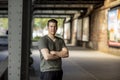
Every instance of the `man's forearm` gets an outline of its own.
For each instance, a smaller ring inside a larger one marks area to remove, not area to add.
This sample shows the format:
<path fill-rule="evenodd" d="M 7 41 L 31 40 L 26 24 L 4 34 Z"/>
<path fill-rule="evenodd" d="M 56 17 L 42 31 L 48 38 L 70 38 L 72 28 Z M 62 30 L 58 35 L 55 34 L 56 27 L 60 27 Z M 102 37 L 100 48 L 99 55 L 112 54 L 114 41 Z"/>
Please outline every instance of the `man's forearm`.
<path fill-rule="evenodd" d="M 60 51 L 51 51 L 50 53 L 53 55 L 58 56 L 62 58 L 65 58 L 69 56 L 68 50 L 65 48 L 64 48 Z"/>
<path fill-rule="evenodd" d="M 64 58 L 68 57 L 68 52 L 66 51 L 57 51 L 56 54 L 58 56 Z"/>
<path fill-rule="evenodd" d="M 45 60 L 52 60 L 60 58 L 59 56 L 50 54 L 49 50 L 45 48 L 46 49 L 41 49 L 41 52 Z"/>
<path fill-rule="evenodd" d="M 54 60 L 60 58 L 59 56 L 50 54 L 47 56 L 47 60 Z"/>

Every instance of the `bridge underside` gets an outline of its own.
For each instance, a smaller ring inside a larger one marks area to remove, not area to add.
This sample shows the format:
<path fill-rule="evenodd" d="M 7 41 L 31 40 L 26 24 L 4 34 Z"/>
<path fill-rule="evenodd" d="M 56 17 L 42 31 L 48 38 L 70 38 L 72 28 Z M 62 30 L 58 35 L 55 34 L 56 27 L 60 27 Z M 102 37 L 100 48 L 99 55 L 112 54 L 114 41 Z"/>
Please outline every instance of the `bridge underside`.
<path fill-rule="evenodd" d="M 66 21 L 65 20 L 65 25 L 69 25 L 72 23 L 75 26 L 71 28 L 75 30 L 70 34 L 71 34 L 73 38 L 72 38 L 71 42 L 73 42 L 73 44 L 76 44 L 76 38 L 75 40 L 76 34 L 75 32 L 76 26 L 77 28 L 76 23 L 81 22 L 81 20 L 85 23 L 84 21 L 89 21 L 89 16 L 93 10 L 98 8 L 102 6 L 104 4 L 104 0 L 65 0 L 0 0 L 0 17 L 8 17 L 9 21 L 9 35 L 8 33 L 9 40 L 9 44 L 8 49 L 9 53 L 8 66 L 8 76 L 9 80 L 28 80 L 29 76 L 29 60 L 31 49 L 31 40 L 32 26 L 32 22 L 33 18 L 38 17 L 51 17 L 56 18 L 54 17 L 64 18 Z M 71 22 L 67 21 L 68 18 L 73 19 L 73 21 Z M 78 20 L 75 20 L 76 19 Z"/>

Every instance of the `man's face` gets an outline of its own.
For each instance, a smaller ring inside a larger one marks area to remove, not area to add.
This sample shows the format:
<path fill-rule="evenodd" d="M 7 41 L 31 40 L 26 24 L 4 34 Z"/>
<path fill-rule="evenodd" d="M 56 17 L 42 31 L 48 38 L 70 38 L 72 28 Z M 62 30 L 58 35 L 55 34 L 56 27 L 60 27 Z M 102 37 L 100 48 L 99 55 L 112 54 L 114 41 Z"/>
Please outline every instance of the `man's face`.
<path fill-rule="evenodd" d="M 57 24 L 53 22 L 49 22 L 48 29 L 48 33 L 52 35 L 55 35 L 57 30 Z"/>

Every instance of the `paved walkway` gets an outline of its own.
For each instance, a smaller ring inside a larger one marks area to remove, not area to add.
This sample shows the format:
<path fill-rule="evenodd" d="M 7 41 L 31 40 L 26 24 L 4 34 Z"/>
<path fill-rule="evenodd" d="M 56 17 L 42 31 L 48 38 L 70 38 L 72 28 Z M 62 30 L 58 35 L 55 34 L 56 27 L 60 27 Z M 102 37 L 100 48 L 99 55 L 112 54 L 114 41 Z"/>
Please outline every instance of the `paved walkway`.
<path fill-rule="evenodd" d="M 0 51 L 0 62 L 4 60 L 8 57 L 8 51 L 6 50 L 2 50 L 4 51 Z"/>
<path fill-rule="evenodd" d="M 104 53 L 92 50 L 71 50 L 70 53 L 70 57 L 68 58 L 63 59 L 63 67 L 64 73 L 63 80 L 120 80 L 120 57 L 107 54 L 104 54 Z M 32 56 L 34 60 L 34 64 L 33 64 L 31 69 L 30 70 L 30 80 L 40 80 L 39 77 L 39 51 L 37 50 L 33 50 L 32 53 L 33 53 Z"/>

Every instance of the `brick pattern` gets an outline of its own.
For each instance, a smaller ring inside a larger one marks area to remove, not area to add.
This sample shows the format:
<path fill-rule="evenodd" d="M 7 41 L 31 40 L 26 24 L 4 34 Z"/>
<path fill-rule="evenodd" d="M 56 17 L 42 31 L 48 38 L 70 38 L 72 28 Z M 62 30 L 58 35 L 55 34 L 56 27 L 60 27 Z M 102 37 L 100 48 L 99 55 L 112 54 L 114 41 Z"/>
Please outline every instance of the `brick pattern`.
<path fill-rule="evenodd" d="M 90 31 L 91 29 L 90 33 L 91 31 L 90 35 L 91 35 L 90 39 L 92 43 L 93 47 L 93 49 L 96 49 L 100 51 L 112 54 L 116 55 L 120 55 L 120 49 L 118 48 L 113 48 L 109 47 L 107 42 L 108 42 L 107 27 L 107 15 L 108 9 L 107 8 L 100 11 L 97 11 L 93 13 L 92 12 L 91 19 L 91 23 L 90 21 L 91 25 L 91 27 Z"/>

